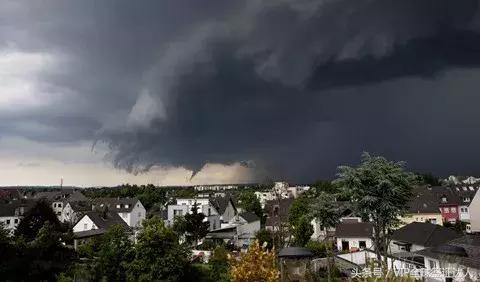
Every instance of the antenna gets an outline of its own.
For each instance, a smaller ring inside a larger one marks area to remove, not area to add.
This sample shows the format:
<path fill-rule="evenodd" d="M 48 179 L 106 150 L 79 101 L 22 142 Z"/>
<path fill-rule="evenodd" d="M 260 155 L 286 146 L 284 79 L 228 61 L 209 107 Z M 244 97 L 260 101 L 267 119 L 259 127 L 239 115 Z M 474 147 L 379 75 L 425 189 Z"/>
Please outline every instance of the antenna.
<path fill-rule="evenodd" d="M 63 189 L 63 178 L 61 178 L 60 181 L 60 189 Z"/>

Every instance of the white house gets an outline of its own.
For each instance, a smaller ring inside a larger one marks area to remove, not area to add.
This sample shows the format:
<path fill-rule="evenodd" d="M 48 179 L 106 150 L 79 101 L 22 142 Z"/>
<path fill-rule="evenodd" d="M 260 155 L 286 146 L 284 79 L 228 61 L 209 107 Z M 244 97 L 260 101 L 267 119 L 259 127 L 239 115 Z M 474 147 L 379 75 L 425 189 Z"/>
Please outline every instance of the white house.
<path fill-rule="evenodd" d="M 127 224 L 117 213 L 113 211 L 90 211 L 85 213 L 80 219 L 73 227 L 74 239 L 74 247 L 76 250 L 78 246 L 86 242 L 92 238 L 103 234 L 107 232 L 108 228 L 114 225 L 119 225 L 124 227 L 127 232 L 131 231 L 130 227 Z"/>
<path fill-rule="evenodd" d="M 34 205 L 34 201 L 22 199 L 20 200 L 11 200 L 0 203 L 0 224 L 2 224 L 4 228 L 12 233 L 16 228 L 27 211 L 30 208 Z"/>
<path fill-rule="evenodd" d="M 222 224 L 228 223 L 237 213 L 236 208 L 232 200 L 229 196 L 224 197 L 193 198 L 180 198 L 176 199 L 176 205 L 167 205 L 167 220 L 169 224 L 172 224 L 176 216 L 183 216 L 191 212 L 192 209 L 195 204 L 197 205 L 197 212 L 205 214 L 205 221 L 210 222 L 210 230 L 214 230 L 222 227 Z"/>
<path fill-rule="evenodd" d="M 75 201 L 69 202 L 67 201 L 61 213 L 61 217 L 60 221 L 66 223 L 74 224 L 82 217 L 85 212 L 92 211 L 92 206 L 91 202 L 87 201 Z"/>
<path fill-rule="evenodd" d="M 335 231 L 335 235 L 337 244 L 337 248 L 342 251 L 356 251 L 367 248 L 371 250 L 372 246 L 373 228 L 371 223 L 365 222 L 350 222 L 348 223 L 341 223 L 336 226 Z"/>
<path fill-rule="evenodd" d="M 91 200 L 93 201 L 92 209 L 96 209 L 101 210 L 106 208 L 110 211 L 116 212 L 125 222 L 129 227 L 137 228 L 141 226 L 141 222 L 146 218 L 146 211 L 142 203 L 138 199 L 134 198 L 99 198 Z"/>

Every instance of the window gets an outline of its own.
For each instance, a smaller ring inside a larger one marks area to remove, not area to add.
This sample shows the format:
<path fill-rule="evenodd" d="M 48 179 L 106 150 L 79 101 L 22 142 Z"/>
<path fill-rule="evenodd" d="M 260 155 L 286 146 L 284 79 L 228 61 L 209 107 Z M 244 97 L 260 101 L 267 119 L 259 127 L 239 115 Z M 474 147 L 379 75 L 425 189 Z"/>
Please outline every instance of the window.
<path fill-rule="evenodd" d="M 436 267 L 436 262 L 432 260 L 429 260 L 429 265 L 430 269 L 435 269 Z"/>
<path fill-rule="evenodd" d="M 138 212 L 138 217 L 141 217 L 142 215 L 142 213 L 140 212 Z"/>
<path fill-rule="evenodd" d="M 125 204 L 125 208 L 128 209 L 129 207 L 129 205 L 127 204 Z"/>
<path fill-rule="evenodd" d="M 62 203 L 58 203 L 57 206 L 57 207 L 61 208 L 62 207 Z"/>
<path fill-rule="evenodd" d="M 450 209 L 452 213 L 456 213 L 456 208 L 455 207 L 451 207 L 451 209 Z"/>
<path fill-rule="evenodd" d="M 447 201 L 447 200 L 446 196 L 442 196 L 441 201 L 442 203 L 446 203 Z"/>
<path fill-rule="evenodd" d="M 88 224 L 86 222 L 84 225 L 84 230 L 87 230 L 88 228 Z"/>
<path fill-rule="evenodd" d="M 449 208 L 444 208 L 444 213 L 449 213 Z"/>
<path fill-rule="evenodd" d="M 464 199 L 464 202 L 470 202 L 471 201 L 470 197 L 464 197 L 463 201 Z"/>
<path fill-rule="evenodd" d="M 14 223 L 16 224 L 20 221 L 18 219 L 14 219 Z"/>
<path fill-rule="evenodd" d="M 361 249 L 365 249 L 366 247 L 366 241 L 359 241 L 359 248 Z"/>
<path fill-rule="evenodd" d="M 7 219 L 6 222 L 7 225 L 9 225 L 11 221 L 10 219 Z"/>
<path fill-rule="evenodd" d="M 274 216 L 278 216 L 279 210 L 279 206 L 277 205 L 278 206 L 274 206 L 274 211 L 273 212 Z"/>
<path fill-rule="evenodd" d="M 182 216 L 183 215 L 183 211 L 181 210 L 174 210 L 174 216 Z"/>
<path fill-rule="evenodd" d="M 53 207 L 56 208 L 56 203 L 53 203 Z"/>
<path fill-rule="evenodd" d="M 437 222 L 435 218 L 430 218 L 428 221 L 433 224 L 436 224 Z"/>

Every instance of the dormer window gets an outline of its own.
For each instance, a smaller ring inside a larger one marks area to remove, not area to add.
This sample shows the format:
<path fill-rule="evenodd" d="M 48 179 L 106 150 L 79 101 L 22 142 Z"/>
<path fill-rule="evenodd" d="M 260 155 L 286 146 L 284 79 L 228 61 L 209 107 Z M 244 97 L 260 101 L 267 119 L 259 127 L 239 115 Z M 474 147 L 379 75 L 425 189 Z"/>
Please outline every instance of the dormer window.
<path fill-rule="evenodd" d="M 120 209 L 121 205 L 119 204 L 117 204 L 116 207 L 118 209 Z"/>
<path fill-rule="evenodd" d="M 446 196 L 442 196 L 441 198 L 441 202 L 444 203 L 448 202 L 447 201 L 447 197 Z"/>
<path fill-rule="evenodd" d="M 464 202 L 470 202 L 471 201 L 470 197 L 464 197 L 463 201 L 464 199 Z"/>
<path fill-rule="evenodd" d="M 129 207 L 129 205 L 127 204 L 125 204 L 125 208 L 128 209 Z"/>
<path fill-rule="evenodd" d="M 474 191 L 475 190 L 474 187 L 470 186 L 469 189 L 470 191 Z"/>
<path fill-rule="evenodd" d="M 463 189 L 463 191 L 467 191 L 467 187 L 462 187 Z"/>

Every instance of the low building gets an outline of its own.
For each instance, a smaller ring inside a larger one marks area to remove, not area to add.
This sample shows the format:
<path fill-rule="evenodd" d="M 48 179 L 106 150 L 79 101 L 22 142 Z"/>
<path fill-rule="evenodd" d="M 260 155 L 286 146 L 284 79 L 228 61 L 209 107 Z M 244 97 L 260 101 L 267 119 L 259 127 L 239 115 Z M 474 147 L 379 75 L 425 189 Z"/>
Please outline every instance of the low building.
<path fill-rule="evenodd" d="M 480 235 L 468 235 L 449 241 L 448 243 L 440 245 L 436 247 L 424 249 L 416 252 L 416 254 L 424 258 L 424 266 L 428 273 L 435 273 L 435 276 L 427 278 L 426 281 L 476 281 L 480 279 Z"/>
<path fill-rule="evenodd" d="M 87 199 L 81 192 L 74 189 L 59 189 L 61 190 L 48 191 L 35 193 L 33 196 L 33 199 L 44 199 L 51 203 L 52 208 L 57 216 L 59 220 L 62 220 L 62 212 L 67 202 L 86 201 Z"/>
<path fill-rule="evenodd" d="M 206 239 L 217 241 L 222 241 L 225 243 L 230 243 L 237 247 L 242 248 L 247 248 L 250 244 L 255 238 L 256 233 L 260 230 L 261 226 L 260 222 L 260 218 L 254 214 L 249 212 L 239 214 L 230 220 L 229 225 L 223 227 L 219 229 L 213 230 L 207 234 Z"/>
<path fill-rule="evenodd" d="M 91 211 L 84 214 L 77 223 L 73 226 L 74 240 L 74 248 L 77 249 L 81 245 L 89 241 L 94 237 L 102 235 L 107 232 L 108 228 L 114 225 L 119 225 L 124 227 L 126 231 L 130 232 L 131 230 L 128 224 L 119 215 L 119 214 L 113 211 L 106 211 Z"/>
<path fill-rule="evenodd" d="M 335 231 L 336 243 L 338 250 L 349 252 L 353 252 L 364 249 L 371 249 L 372 247 L 373 227 L 371 223 L 367 222 L 345 222 L 336 225 Z"/>
<path fill-rule="evenodd" d="M 413 222 L 399 229 L 394 231 L 391 237 L 391 242 L 389 247 L 391 253 L 413 252 L 427 248 L 434 247 L 459 237 L 462 235 L 448 228 L 434 224 L 428 223 Z"/>

